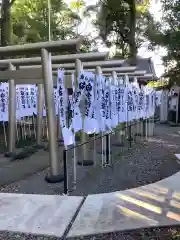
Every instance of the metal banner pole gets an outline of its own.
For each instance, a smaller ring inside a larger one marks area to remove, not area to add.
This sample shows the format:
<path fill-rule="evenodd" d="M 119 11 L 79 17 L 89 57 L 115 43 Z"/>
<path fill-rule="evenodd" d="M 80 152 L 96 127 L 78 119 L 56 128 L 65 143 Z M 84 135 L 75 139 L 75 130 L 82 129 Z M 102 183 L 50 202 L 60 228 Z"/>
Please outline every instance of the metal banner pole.
<path fill-rule="evenodd" d="M 44 89 L 43 84 L 38 84 L 38 102 L 37 111 L 38 109 L 37 114 L 37 130 L 36 141 L 36 145 L 39 147 L 41 147 L 42 143 L 42 129 L 43 113 L 44 93 Z"/>
<path fill-rule="evenodd" d="M 64 149 L 63 152 L 63 161 L 64 175 L 64 195 L 67 195 L 68 193 L 68 175 L 67 160 L 67 149 Z"/>
<path fill-rule="evenodd" d="M 57 140 L 59 145 L 63 145 L 64 141 L 63 140 L 61 128 L 60 123 L 60 116 L 58 112 L 57 119 Z"/>
<path fill-rule="evenodd" d="M 119 147 L 123 146 L 122 145 L 122 139 L 121 130 L 122 126 L 121 125 L 123 124 L 118 124 L 117 128 L 120 128 L 120 130 L 115 132 L 115 135 L 118 141 L 119 142 L 117 142 L 112 145 Z M 115 82 L 116 77 L 117 79 L 117 74 L 114 70 L 112 73 L 113 82 L 114 81 Z"/>
<path fill-rule="evenodd" d="M 74 88 L 76 89 L 78 85 L 78 80 L 80 73 L 82 69 L 82 64 L 80 60 L 78 59 L 77 58 L 75 62 L 75 66 L 74 79 L 75 79 L 74 84 Z M 77 152 L 75 147 L 74 149 L 74 186 L 76 183 L 76 162 L 77 158 L 76 160 Z M 79 140 L 80 137 L 81 141 L 82 141 L 81 137 L 79 135 L 75 134 L 75 144 L 73 145 L 76 145 L 76 140 L 80 141 Z M 83 160 L 82 162 L 81 160 L 77 162 L 79 164 L 77 165 L 81 165 L 83 164 Z"/>
<path fill-rule="evenodd" d="M 123 147 L 124 145 L 123 141 L 124 139 L 124 131 L 126 130 L 123 130 L 124 124 L 125 123 L 119 123 L 117 127 L 118 128 L 119 128 L 118 132 L 116 129 L 115 135 L 117 139 L 117 143 L 116 141 L 113 145 L 117 147 Z M 123 79 L 118 79 L 117 85 L 123 85 L 124 83 Z M 117 74 L 114 70 L 112 74 L 113 78 L 114 80 L 117 76 Z M 119 115 L 118 117 L 118 122 L 119 120 Z"/>
<path fill-rule="evenodd" d="M 101 155 L 101 166 L 104 167 L 105 167 L 106 157 L 106 148 L 105 139 L 104 135 L 103 137 L 104 133 L 105 132 L 101 131 L 101 137 L 102 135 L 101 140 L 101 151 L 97 153 L 100 153 Z M 97 72 L 102 75 L 102 71 L 101 67 L 97 66 L 96 68 L 96 72 Z"/>
<path fill-rule="evenodd" d="M 76 189 L 77 179 L 77 171 L 76 166 L 77 168 L 77 163 L 76 154 L 77 156 L 76 152 L 77 154 L 76 149 L 76 139 L 75 137 L 73 152 L 73 180 L 72 185 L 73 183 L 73 189 Z M 74 86 L 72 86 L 72 92 L 74 88 L 74 91 L 77 87 L 77 80 L 78 80 L 75 75 L 75 73 L 72 73 L 71 77 L 71 81 L 73 85 L 74 83 Z M 75 80 L 75 81 L 72 80 L 76 79 Z M 72 94 L 74 94 L 73 92 Z"/>
<path fill-rule="evenodd" d="M 97 77 L 101 75 L 102 74 L 102 70 L 100 66 L 97 66 L 96 69 L 95 82 L 94 87 L 95 85 L 94 90 L 94 95 L 96 98 L 97 91 L 96 86 L 97 88 L 96 82 L 97 84 Z M 97 158 L 96 145 L 96 133 L 94 133 L 93 140 L 93 154 L 94 160 L 95 166 L 97 162 Z M 102 163 L 103 161 L 104 156 L 103 153 L 103 143 L 102 144 Z M 102 140 L 103 141 L 103 137 Z"/>

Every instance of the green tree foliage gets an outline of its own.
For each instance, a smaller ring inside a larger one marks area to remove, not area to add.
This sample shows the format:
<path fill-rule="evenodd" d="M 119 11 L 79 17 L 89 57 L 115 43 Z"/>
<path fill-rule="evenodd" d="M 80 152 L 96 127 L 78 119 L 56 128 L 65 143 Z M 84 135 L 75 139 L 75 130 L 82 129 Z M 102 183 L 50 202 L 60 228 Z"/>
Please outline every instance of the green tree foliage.
<path fill-rule="evenodd" d="M 97 15 L 94 24 L 99 31 L 99 35 L 108 47 L 116 44 L 117 50 L 116 57 L 135 57 L 137 52 L 137 48 L 141 46 L 142 42 L 148 38 L 149 32 L 153 32 L 156 27 L 153 18 L 144 6 L 142 11 L 138 10 L 135 0 L 108 0 L 101 1 L 95 6 L 90 6 L 85 12 L 85 2 L 82 0 L 76 0 L 72 1 L 69 8 L 64 0 L 51 0 L 51 38 L 52 40 L 73 38 L 78 36 L 77 25 L 81 24 L 83 13 L 85 17 L 91 10 L 96 11 Z M 47 41 L 48 39 L 48 0 L 39 0 L 35 1 L 27 0 L 3 0 L 2 4 L 1 19 L 1 45 L 13 44 L 30 42 Z M 83 47 L 80 51 L 88 51 L 97 50 L 96 40 L 90 36 L 86 36 Z M 9 15 L 6 15 L 7 11 Z"/>
<path fill-rule="evenodd" d="M 1 38 L 1 45 L 4 46 L 5 46 L 11 43 L 11 9 L 15 1 L 16 0 L 2 0 L 1 3 L 1 16 L 0 20 Z"/>
<path fill-rule="evenodd" d="M 38 0 L 34 1 L 28 0 L 16 0 L 12 8 L 12 19 L 13 39 L 13 43 L 25 42 L 29 42 L 48 41 L 48 9 L 47 0 Z M 71 9 L 69 9 L 67 5 L 61 0 L 51 0 L 51 39 L 53 40 L 62 39 L 66 39 L 70 37 L 74 37 L 75 33 L 75 27 L 74 29 L 75 24 L 74 20 L 79 18 L 77 14 L 73 13 Z"/>
<path fill-rule="evenodd" d="M 99 34 L 100 36 L 108 47 L 114 45 L 116 46 L 117 52 L 115 57 L 125 57 L 129 56 L 131 57 L 135 57 L 137 53 L 137 49 L 146 41 L 147 41 L 149 33 L 156 27 L 156 25 L 152 16 L 148 10 L 148 1 L 143 7 L 139 7 L 134 0 L 104 0 L 103 2 L 101 1 L 95 6 L 91 6 L 86 10 L 91 11 L 96 11 L 97 15 L 97 19 L 94 23 L 99 30 Z"/>
<path fill-rule="evenodd" d="M 49 24 L 48 21 L 48 4 L 47 0 L 38 0 L 34 1 L 28 0 L 16 0 L 12 8 L 11 14 L 12 24 L 12 33 L 13 31 L 12 43 L 15 44 L 31 42 L 48 41 Z M 65 1 L 59 0 L 51 0 L 51 19 L 50 23 L 51 27 L 51 40 L 62 40 L 76 37 L 78 36 L 77 29 L 77 21 L 80 25 L 82 19 L 78 12 L 76 13 L 73 8 L 69 8 Z M 90 38 L 85 38 L 81 51 L 86 52 L 91 50 L 92 42 L 91 44 Z M 78 6 L 79 10 L 83 6 Z"/>
<path fill-rule="evenodd" d="M 86 4 L 84 0 L 72 0 L 70 3 L 70 8 L 73 12 L 73 13 L 77 14 L 78 18 L 78 19 L 75 20 L 76 28 L 76 34 L 79 35 L 83 35 L 83 29 L 81 30 L 80 31 L 79 27 L 83 19 L 88 17 L 89 19 L 90 15 L 87 14 L 86 8 Z M 80 50 L 82 52 L 89 52 L 98 51 L 96 40 L 90 35 L 84 35 L 84 41 Z"/>
<path fill-rule="evenodd" d="M 99 35 L 106 45 L 109 47 L 115 44 L 118 48 L 122 50 L 122 55 L 125 56 L 127 52 L 127 44 L 132 46 L 135 47 L 133 41 L 135 32 L 134 31 L 130 31 L 130 24 L 131 18 L 129 13 L 130 9 L 130 6 L 125 1 L 117 0 L 119 1 L 113 0 L 105 0 L 104 2 L 100 1 L 99 2 L 96 6 L 91 6 L 86 10 L 91 11 L 96 11 L 97 15 L 97 18 L 95 22 L 94 20 L 94 24 L 99 30 Z M 132 49 L 132 54 L 136 54 L 136 49 Z M 135 23 L 135 17 L 133 23 L 134 25 Z"/>

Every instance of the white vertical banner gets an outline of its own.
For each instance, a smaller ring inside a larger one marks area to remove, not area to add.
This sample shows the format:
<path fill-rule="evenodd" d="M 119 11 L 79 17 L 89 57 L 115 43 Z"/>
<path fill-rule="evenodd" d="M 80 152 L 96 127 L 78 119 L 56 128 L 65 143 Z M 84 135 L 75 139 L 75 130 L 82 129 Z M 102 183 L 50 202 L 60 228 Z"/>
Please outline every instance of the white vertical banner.
<path fill-rule="evenodd" d="M 68 96 L 67 89 L 65 89 L 64 82 L 64 71 L 60 70 L 58 70 L 57 85 L 57 97 L 59 109 L 60 123 L 62 129 L 62 133 L 64 142 L 64 145 L 67 146 L 73 144 L 74 144 L 75 140 L 74 134 L 73 133 L 71 127 L 67 126 L 67 108 Z"/>
<path fill-rule="evenodd" d="M 16 86 L 16 120 L 20 120 L 21 118 L 21 101 L 20 90 L 18 86 Z"/>
<path fill-rule="evenodd" d="M 87 77 L 83 70 L 79 75 L 78 78 L 78 85 L 74 92 L 73 97 L 73 104 L 72 121 L 72 128 L 73 128 L 75 133 L 81 130 L 82 130 L 82 118 L 80 110 L 80 103 L 85 90 L 87 78 Z"/>
<path fill-rule="evenodd" d="M 86 80 L 87 78 L 86 83 L 85 90 L 84 92 L 86 101 L 85 112 L 84 125 L 84 129 L 83 129 L 85 133 L 90 134 L 95 132 L 96 130 L 96 126 L 94 121 L 93 120 L 93 110 L 94 112 L 93 104 L 95 99 L 94 98 L 94 89 L 95 75 L 93 73 L 89 72 L 85 72 Z"/>
<path fill-rule="evenodd" d="M 37 114 L 37 89 L 36 85 L 30 85 L 30 99 L 31 111 L 32 115 L 35 114 Z"/>
<path fill-rule="evenodd" d="M 8 121 L 8 104 L 7 106 L 8 100 L 8 92 L 6 88 L 6 83 L 1 83 L 0 88 L 0 117 L 1 121 Z"/>

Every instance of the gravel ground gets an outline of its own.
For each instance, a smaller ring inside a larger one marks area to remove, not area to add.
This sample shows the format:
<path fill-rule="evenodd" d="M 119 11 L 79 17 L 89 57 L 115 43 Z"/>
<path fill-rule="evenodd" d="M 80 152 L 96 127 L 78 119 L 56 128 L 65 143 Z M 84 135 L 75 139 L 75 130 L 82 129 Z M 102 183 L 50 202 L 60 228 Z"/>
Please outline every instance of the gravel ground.
<path fill-rule="evenodd" d="M 158 181 L 171 175 L 180 170 L 180 166 L 177 162 L 173 154 L 180 152 L 180 135 L 176 132 L 180 130 L 180 127 L 172 127 L 156 124 L 155 136 L 145 141 L 141 138 L 137 139 L 130 150 L 127 140 L 124 148 L 114 147 L 111 148 L 113 157 L 112 166 L 104 168 L 100 167 L 101 159 L 101 155 L 96 155 L 96 167 L 87 167 L 77 166 L 77 188 L 70 192 L 70 195 L 86 195 L 96 193 L 108 192 L 127 189 Z M 48 168 L 46 170 L 20 181 L 4 187 L 0 189 L 1 192 L 52 194 L 61 194 L 63 191 L 63 184 L 56 184 L 52 185 L 48 184 L 44 181 L 44 176 L 48 173 Z M 86 237 L 77 239 L 94 240 L 98 239 L 107 240 L 115 239 L 120 240 L 129 240 L 140 239 L 144 240 L 148 239 L 152 240 L 159 239 L 179 239 L 175 236 L 180 232 L 180 227 L 176 227 L 172 228 L 157 228 L 133 231 L 113 233 Z M 55 240 L 59 238 L 54 238 L 28 235 L 3 232 L 4 233 L 0 233 L 0 239 L 20 239 L 24 240 L 26 239 L 39 240 L 44 239 Z M 72 189 L 72 165 L 71 154 L 69 154 L 68 162 L 69 178 L 69 188 Z M 112 143 L 116 142 L 116 137 L 112 135 Z M 96 142 L 97 150 L 100 150 L 100 143 Z M 77 153 L 78 159 L 80 158 L 80 148 Z M 92 151 L 88 151 L 91 158 Z M 89 149 L 93 147 L 90 145 Z"/>
<path fill-rule="evenodd" d="M 174 127 L 169 127 L 165 125 L 157 125 L 155 131 L 155 136 L 147 141 L 137 139 L 136 143 L 132 143 L 132 149 L 128 148 L 128 143 L 126 140 L 124 148 L 112 146 L 112 166 L 103 168 L 100 166 L 101 162 L 101 154 L 96 154 L 96 166 L 88 167 L 77 166 L 77 182 L 76 189 L 73 189 L 72 182 L 73 181 L 72 166 L 73 166 L 71 153 L 69 153 L 68 160 L 68 165 L 69 185 L 70 195 L 84 195 L 122 190 L 123 190 L 155 182 L 167 177 L 180 170 L 180 166 L 177 162 L 173 154 L 180 152 L 180 135 L 176 133 L 180 128 Z M 47 184 L 44 180 L 45 175 L 48 173 L 48 169 L 47 169 L 23 180 L 4 187 L 0 189 L 1 192 L 13 192 L 37 194 L 63 194 L 63 183 L 53 184 Z M 97 151 L 100 151 L 100 142 L 96 141 Z M 111 143 L 116 142 L 116 136 L 111 136 Z M 79 148 L 77 152 L 78 159 L 79 159 L 81 150 Z M 89 152 L 89 156 L 92 157 L 92 150 Z M 90 149 L 93 146 L 89 146 Z M 62 155 L 62 149 L 60 151 Z"/>
<path fill-rule="evenodd" d="M 180 240 L 180 227 L 178 226 L 177 226 L 169 228 L 167 227 L 158 228 L 146 229 L 142 229 L 133 231 L 117 232 L 100 235 L 74 238 L 69 238 L 69 240 Z M 62 239 L 55 237 L 37 236 L 29 234 L 18 233 L 10 232 L 0 232 L 0 240 L 64 240 L 67 238 L 60 238 Z"/>
<path fill-rule="evenodd" d="M 166 228 L 160 228 L 144 229 L 132 231 L 123 232 L 119 232 L 106 234 L 101 235 L 84 237 L 78 238 L 72 238 L 68 240 L 180 240 L 180 227 L 174 227 L 170 228 L 164 227 Z"/>

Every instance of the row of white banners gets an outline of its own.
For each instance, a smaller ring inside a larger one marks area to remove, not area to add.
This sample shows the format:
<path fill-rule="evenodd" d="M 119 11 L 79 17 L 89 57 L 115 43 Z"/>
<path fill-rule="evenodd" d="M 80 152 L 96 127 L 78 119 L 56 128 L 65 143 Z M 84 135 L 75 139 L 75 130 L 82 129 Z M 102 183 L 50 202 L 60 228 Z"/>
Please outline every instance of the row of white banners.
<path fill-rule="evenodd" d="M 54 100 L 56 115 L 60 115 L 60 122 L 65 145 L 74 144 L 74 133 L 75 133 L 82 129 L 86 133 L 96 133 L 109 131 L 114 128 L 120 123 L 130 121 L 141 118 L 149 118 L 153 116 L 155 111 L 155 106 L 160 98 L 153 89 L 143 86 L 140 88 L 137 82 L 129 84 L 126 78 L 126 84 L 119 84 L 118 79 L 112 81 L 112 79 L 100 75 L 96 79 L 94 74 L 90 72 L 81 72 L 78 79 L 78 87 L 73 90 L 73 95 L 68 96 L 67 90 L 64 86 L 64 72 L 58 69 L 57 87 L 54 91 Z M 16 120 L 26 116 L 32 116 L 33 114 L 37 114 L 37 98 L 38 90 L 36 85 L 16 85 Z M 8 121 L 8 83 L 2 83 L 0 86 L 0 121 Z M 82 117 L 80 105 L 82 98 L 86 100 L 85 109 L 85 116 L 82 122 Z M 44 103 L 43 116 L 46 116 L 46 108 Z M 72 113 L 71 119 L 68 119 L 70 109 Z M 74 80 L 72 75 L 72 85 L 74 85 Z"/>

